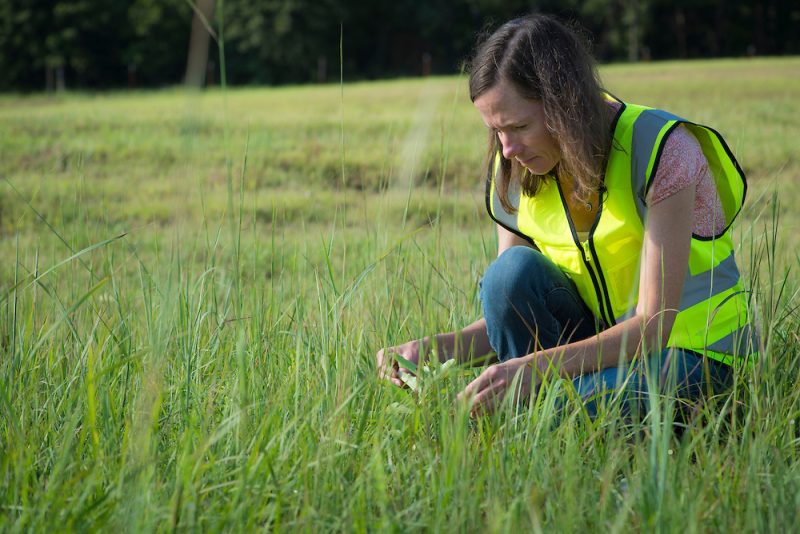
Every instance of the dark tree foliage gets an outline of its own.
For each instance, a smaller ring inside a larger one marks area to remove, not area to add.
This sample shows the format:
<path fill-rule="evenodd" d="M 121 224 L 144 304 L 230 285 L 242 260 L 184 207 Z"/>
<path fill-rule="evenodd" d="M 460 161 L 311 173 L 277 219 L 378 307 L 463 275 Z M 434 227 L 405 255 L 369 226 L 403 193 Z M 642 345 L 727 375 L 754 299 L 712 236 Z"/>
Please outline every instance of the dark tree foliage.
<path fill-rule="evenodd" d="M 471 53 L 477 34 L 513 17 L 534 11 L 550 12 L 577 23 L 591 37 L 596 55 L 604 61 L 800 53 L 800 3 L 795 0 L 430 0 L 423 2 L 416 0 L 216 0 L 216 16 L 210 22 L 224 41 L 227 80 L 234 84 L 274 84 L 338 80 L 341 59 L 346 80 L 457 72 Z M 191 0 L 0 0 L 0 90 L 40 90 L 46 87 L 97 88 L 180 84 L 185 71 L 193 12 Z M 211 40 L 209 82 L 219 83 L 219 40 Z"/>
<path fill-rule="evenodd" d="M 89 88 L 123 87 L 127 85 L 160 85 L 180 82 L 186 59 L 186 51 L 191 23 L 191 6 L 184 0 L 0 0 L 0 22 L 3 26 L 0 36 L 0 89 L 28 90 L 45 88 L 49 71 L 54 76 L 61 69 L 67 86 Z"/>
<path fill-rule="evenodd" d="M 792 0 L 729 1 L 723 0 L 651 0 L 652 4 L 648 39 L 654 58 L 696 58 L 710 56 L 771 55 L 800 52 L 800 3 Z"/>
<path fill-rule="evenodd" d="M 127 4 L 127 26 L 125 32 L 127 38 L 121 65 L 124 72 L 129 73 L 130 69 L 134 69 L 132 83 L 136 85 L 154 86 L 181 83 L 186 64 L 193 12 L 190 6 L 185 0 L 109 0 L 122 4 Z"/>
<path fill-rule="evenodd" d="M 268 0 L 260 2 L 245 0 L 226 0 L 224 4 L 224 32 L 227 70 L 229 79 L 232 83 L 280 83 L 315 80 L 320 58 L 326 58 L 327 66 L 338 66 L 340 23 L 347 15 L 341 1 L 335 0 Z"/>

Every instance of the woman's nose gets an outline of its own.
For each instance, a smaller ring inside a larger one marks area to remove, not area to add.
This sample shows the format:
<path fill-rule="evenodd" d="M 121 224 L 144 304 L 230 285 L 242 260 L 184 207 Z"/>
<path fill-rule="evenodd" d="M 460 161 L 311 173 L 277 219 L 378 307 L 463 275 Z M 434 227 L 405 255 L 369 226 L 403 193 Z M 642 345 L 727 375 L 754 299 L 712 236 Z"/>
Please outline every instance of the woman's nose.
<path fill-rule="evenodd" d="M 506 159 L 510 159 L 519 154 L 519 145 L 517 141 L 514 136 L 506 134 L 500 134 L 500 141 L 502 145 L 502 149 L 503 155 Z"/>

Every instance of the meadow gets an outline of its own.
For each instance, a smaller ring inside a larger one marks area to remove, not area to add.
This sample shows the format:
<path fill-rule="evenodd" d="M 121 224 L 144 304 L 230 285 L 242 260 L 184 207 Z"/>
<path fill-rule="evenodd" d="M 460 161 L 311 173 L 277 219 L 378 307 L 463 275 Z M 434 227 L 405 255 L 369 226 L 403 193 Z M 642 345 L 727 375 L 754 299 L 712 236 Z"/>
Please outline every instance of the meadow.
<path fill-rule="evenodd" d="M 673 431 L 675 400 L 657 396 L 643 421 L 626 422 L 612 404 L 592 422 L 572 399 L 559 412 L 554 403 L 570 393 L 567 385 L 555 380 L 524 410 L 507 405 L 495 416 L 472 420 L 454 397 L 478 371 L 465 368 L 433 369 L 415 395 L 376 378 L 375 353 L 379 348 L 466 325 L 481 313 L 476 284 L 496 253 L 496 236 L 484 209 L 485 128 L 468 100 L 465 76 L 294 87 L 0 96 L 0 531 L 66 530 L 179 531 L 189 530 L 364 531 L 785 531 L 800 522 L 800 337 L 798 278 L 800 239 L 800 57 L 604 66 L 600 72 L 608 89 L 623 100 L 660 107 L 721 131 L 749 177 L 748 199 L 736 229 L 737 256 L 762 333 L 759 361 L 750 369 L 739 369 L 732 393 L 709 402 L 681 432 Z"/>

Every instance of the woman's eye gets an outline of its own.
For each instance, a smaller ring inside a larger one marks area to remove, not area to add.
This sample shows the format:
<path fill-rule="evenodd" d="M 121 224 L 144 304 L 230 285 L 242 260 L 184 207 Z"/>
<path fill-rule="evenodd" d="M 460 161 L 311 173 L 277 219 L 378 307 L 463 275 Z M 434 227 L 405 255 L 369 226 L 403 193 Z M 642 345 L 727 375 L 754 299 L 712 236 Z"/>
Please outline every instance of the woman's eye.
<path fill-rule="evenodd" d="M 516 130 L 522 130 L 526 128 L 527 128 L 528 125 L 527 124 L 523 124 L 521 125 L 515 125 L 514 128 Z"/>

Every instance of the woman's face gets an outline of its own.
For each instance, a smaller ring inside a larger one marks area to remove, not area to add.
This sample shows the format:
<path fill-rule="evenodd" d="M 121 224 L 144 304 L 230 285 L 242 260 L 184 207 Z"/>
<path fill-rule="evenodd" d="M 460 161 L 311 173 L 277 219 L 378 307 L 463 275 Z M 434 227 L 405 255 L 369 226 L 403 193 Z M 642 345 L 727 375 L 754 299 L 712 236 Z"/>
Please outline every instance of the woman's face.
<path fill-rule="evenodd" d="M 473 101 L 486 125 L 496 133 L 502 146 L 503 156 L 508 159 L 515 159 L 532 173 L 539 175 L 550 173 L 560 160 L 560 151 L 556 142 L 545 126 L 545 118 L 543 106 L 540 101 L 527 99 L 521 96 L 511 83 L 501 80 L 493 87 Z"/>

